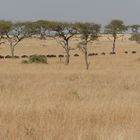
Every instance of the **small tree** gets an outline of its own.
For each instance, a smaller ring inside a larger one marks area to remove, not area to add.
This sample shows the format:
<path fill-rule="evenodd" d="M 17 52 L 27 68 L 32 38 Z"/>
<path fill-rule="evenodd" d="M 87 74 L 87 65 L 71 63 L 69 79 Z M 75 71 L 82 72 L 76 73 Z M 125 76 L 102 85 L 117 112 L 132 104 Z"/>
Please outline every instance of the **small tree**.
<path fill-rule="evenodd" d="M 89 69 L 88 54 L 88 45 L 89 43 L 95 41 L 93 40 L 97 40 L 99 36 L 100 28 L 101 28 L 100 25 L 92 23 L 77 23 L 77 26 L 79 30 L 80 36 L 81 34 L 81 39 L 82 41 L 78 44 L 78 48 L 83 52 L 85 56 L 85 61 L 87 71 Z"/>
<path fill-rule="evenodd" d="M 129 29 L 130 27 L 132 34 L 131 32 L 131 37 L 129 39 L 132 41 L 137 41 L 135 42 L 140 43 L 140 32 L 139 34 L 140 25 L 136 25 L 138 24 L 129 26 Z"/>
<path fill-rule="evenodd" d="M 54 33 L 52 33 L 57 42 L 62 46 L 66 53 L 66 59 L 65 64 L 68 65 L 70 61 L 70 52 L 72 49 L 69 44 L 70 39 L 75 35 L 77 34 L 77 30 L 75 26 L 75 24 L 63 22 L 64 23 L 60 22 L 52 22 L 52 24 L 50 24 L 50 28 L 51 26 L 52 30 Z"/>
<path fill-rule="evenodd" d="M 13 59 L 14 57 L 15 48 L 19 43 L 20 42 L 27 37 L 31 36 L 35 31 L 33 30 L 35 29 L 32 23 L 30 22 L 23 22 L 25 23 L 19 22 L 21 23 L 15 23 L 10 25 L 9 31 L 6 32 L 6 38 L 8 41 L 9 47 L 10 45 L 11 55 Z"/>
<path fill-rule="evenodd" d="M 111 34 L 113 37 L 113 45 L 112 52 L 115 53 L 116 44 L 117 34 L 122 34 L 125 30 L 126 32 L 127 28 L 124 24 L 123 21 L 115 19 L 116 20 L 112 20 L 106 27 L 105 25 L 105 33 Z"/>

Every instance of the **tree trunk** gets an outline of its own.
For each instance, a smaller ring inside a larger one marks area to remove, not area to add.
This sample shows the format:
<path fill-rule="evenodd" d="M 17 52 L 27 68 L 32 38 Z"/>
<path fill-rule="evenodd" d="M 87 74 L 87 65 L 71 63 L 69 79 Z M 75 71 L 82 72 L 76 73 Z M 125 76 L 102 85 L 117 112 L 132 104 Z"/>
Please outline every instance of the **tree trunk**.
<path fill-rule="evenodd" d="M 70 57 L 69 50 L 67 50 L 66 55 L 66 59 L 65 64 L 68 65 L 70 60 L 69 59 Z"/>
<path fill-rule="evenodd" d="M 88 56 L 87 48 L 87 44 L 85 50 L 85 51 L 84 55 L 85 53 L 85 60 L 86 68 L 88 71 L 89 67 Z"/>
<path fill-rule="evenodd" d="M 68 65 L 70 61 L 70 51 L 69 47 L 68 40 L 66 40 L 66 59 L 65 64 Z"/>
<path fill-rule="evenodd" d="M 41 33 L 40 36 L 40 40 L 45 40 L 45 37 L 43 33 Z"/>
<path fill-rule="evenodd" d="M 114 53 L 115 53 L 116 41 L 116 36 L 114 36 L 113 46 L 112 51 Z"/>
<path fill-rule="evenodd" d="M 15 47 L 14 46 L 10 46 L 11 50 L 11 55 L 13 59 L 14 57 L 14 53 Z"/>

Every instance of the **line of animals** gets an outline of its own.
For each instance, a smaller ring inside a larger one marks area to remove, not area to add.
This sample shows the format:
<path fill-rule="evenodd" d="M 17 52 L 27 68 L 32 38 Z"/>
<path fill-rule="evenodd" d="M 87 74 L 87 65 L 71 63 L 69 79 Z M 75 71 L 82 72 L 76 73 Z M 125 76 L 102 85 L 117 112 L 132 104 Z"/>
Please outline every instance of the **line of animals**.
<path fill-rule="evenodd" d="M 13 57 L 9 55 L 4 56 L 0 55 L 0 59 L 2 59 L 6 58 L 4 59 L 13 58 L 17 59 L 22 58 L 27 58 L 31 56 L 33 55 L 27 56 L 29 55 L 22 55 L 21 57 L 19 56 L 15 56 Z M 49 58 L 57 58 L 55 57 L 63 58 L 66 56 L 61 54 L 57 56 L 58 55 L 52 55 L 54 54 L 50 55 L 41 55 Z M 100 54 L 96 53 L 89 53 L 88 56 L 97 56 Z M 110 55 L 114 55 L 117 53 L 113 52 L 110 52 Z M 79 57 L 79 54 L 75 54 L 72 56 L 76 57 Z M 132 51 L 131 53 L 134 54 L 138 53 L 136 51 Z M 102 52 L 101 55 L 106 55 L 106 53 L 104 52 Z M 129 52 L 127 51 L 123 52 L 126 54 L 130 53 Z"/>

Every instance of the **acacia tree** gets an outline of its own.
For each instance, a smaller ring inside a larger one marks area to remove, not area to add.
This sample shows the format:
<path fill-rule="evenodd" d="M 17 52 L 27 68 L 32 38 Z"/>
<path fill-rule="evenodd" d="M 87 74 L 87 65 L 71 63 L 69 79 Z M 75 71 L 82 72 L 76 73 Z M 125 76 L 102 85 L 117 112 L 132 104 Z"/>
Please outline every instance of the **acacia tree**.
<path fill-rule="evenodd" d="M 89 69 L 88 54 L 88 44 L 98 39 L 100 31 L 101 26 L 99 24 L 91 23 L 77 23 L 78 30 L 80 35 L 81 35 L 81 41 L 78 45 L 78 48 L 84 53 L 85 59 L 86 68 L 87 70 Z"/>
<path fill-rule="evenodd" d="M 113 39 L 113 44 L 112 53 L 115 53 L 116 44 L 116 40 L 118 37 L 117 36 L 118 34 L 122 34 L 123 32 L 127 30 L 127 28 L 124 24 L 123 21 L 115 19 L 116 20 L 112 20 L 106 27 L 105 25 L 105 33 L 110 34 L 112 35 Z"/>
<path fill-rule="evenodd" d="M 32 35 L 35 31 L 35 29 L 32 22 L 20 22 L 18 23 L 11 23 L 10 26 L 9 30 L 6 32 L 5 33 L 6 38 L 10 47 L 11 53 L 12 58 L 14 58 L 15 47 L 24 39 Z"/>
<path fill-rule="evenodd" d="M 137 41 L 135 42 L 140 43 L 140 32 L 139 34 L 140 25 L 134 24 L 136 25 L 132 25 L 128 27 L 130 28 L 132 33 L 131 32 L 131 37 L 129 39 L 133 41 Z"/>
<path fill-rule="evenodd" d="M 54 32 L 52 33 L 57 42 L 62 46 L 65 51 L 66 55 L 66 59 L 65 64 L 68 65 L 70 61 L 70 51 L 74 48 L 71 48 L 71 46 L 69 44 L 70 39 L 75 35 L 77 34 L 77 30 L 75 26 L 76 25 L 72 23 L 60 22 L 51 22 L 50 25 L 51 30 Z"/>

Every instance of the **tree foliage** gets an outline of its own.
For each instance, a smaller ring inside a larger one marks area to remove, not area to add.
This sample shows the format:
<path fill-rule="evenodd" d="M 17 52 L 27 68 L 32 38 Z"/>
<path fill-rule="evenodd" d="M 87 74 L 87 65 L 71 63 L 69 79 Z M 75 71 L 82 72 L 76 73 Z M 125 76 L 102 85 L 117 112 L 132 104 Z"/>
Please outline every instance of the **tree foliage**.
<path fill-rule="evenodd" d="M 77 27 L 76 29 L 75 24 L 71 23 L 63 22 L 51 22 L 50 25 L 51 30 L 52 28 L 54 38 L 55 38 L 58 43 L 64 48 L 66 55 L 66 59 L 65 64 L 67 65 L 69 64 L 70 52 L 72 49 L 70 45 L 69 44 L 70 39 L 75 35 L 77 34 Z"/>
<path fill-rule="evenodd" d="M 78 23 L 76 24 L 77 26 L 78 31 L 81 36 L 81 41 L 78 45 L 78 48 L 83 52 L 85 56 L 85 60 L 86 68 L 87 69 L 89 68 L 88 55 L 88 44 L 93 41 L 97 40 L 99 36 L 101 26 L 99 24 L 91 23 Z"/>
<path fill-rule="evenodd" d="M 115 46 L 117 37 L 117 34 L 122 34 L 127 30 L 127 26 L 125 26 L 123 21 L 121 20 L 116 19 L 112 20 L 106 27 L 105 25 L 105 33 L 110 34 L 113 36 L 114 40 L 113 41 L 113 46 L 112 51 L 114 54 L 115 50 Z"/>

